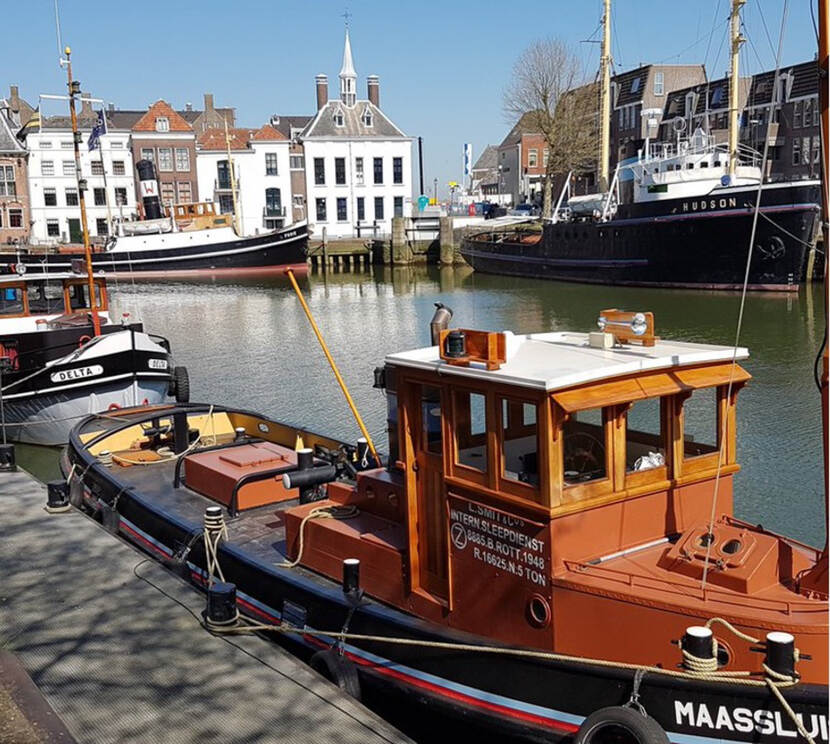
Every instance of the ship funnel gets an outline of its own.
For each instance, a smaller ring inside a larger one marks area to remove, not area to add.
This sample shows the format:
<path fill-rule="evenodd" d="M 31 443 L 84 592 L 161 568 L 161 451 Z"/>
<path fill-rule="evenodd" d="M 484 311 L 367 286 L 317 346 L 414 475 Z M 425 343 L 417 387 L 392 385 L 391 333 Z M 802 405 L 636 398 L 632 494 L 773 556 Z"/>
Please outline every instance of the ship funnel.
<path fill-rule="evenodd" d="M 135 167 L 138 172 L 140 191 L 145 219 L 151 220 L 158 219 L 162 217 L 158 185 L 156 178 L 155 168 L 152 160 L 142 159 L 137 162 Z"/>
<path fill-rule="evenodd" d="M 448 329 L 449 323 L 453 316 L 453 310 L 442 303 L 435 303 L 436 310 L 430 322 L 431 341 L 432 345 L 438 345 L 440 340 L 440 331 Z"/>

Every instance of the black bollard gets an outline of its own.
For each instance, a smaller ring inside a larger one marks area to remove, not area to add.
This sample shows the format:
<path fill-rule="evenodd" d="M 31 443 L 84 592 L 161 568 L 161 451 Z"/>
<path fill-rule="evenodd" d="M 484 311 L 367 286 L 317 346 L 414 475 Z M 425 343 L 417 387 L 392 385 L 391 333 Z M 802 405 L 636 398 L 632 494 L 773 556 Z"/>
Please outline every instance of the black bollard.
<path fill-rule="evenodd" d="M 189 437 L 189 429 L 188 416 L 186 411 L 176 411 L 173 415 L 173 445 L 174 453 L 178 455 L 184 452 L 190 444 Z"/>
<path fill-rule="evenodd" d="M 304 448 L 296 451 L 297 459 L 297 470 L 307 470 L 313 467 L 313 450 L 310 448 Z"/>
<path fill-rule="evenodd" d="M 207 604 L 205 618 L 208 625 L 227 626 L 234 625 L 238 620 L 238 613 L 236 601 L 236 587 L 234 583 L 217 581 L 210 586 L 207 593 Z"/>
<path fill-rule="evenodd" d="M 788 677 L 795 677 L 795 655 L 794 636 L 789 633 L 776 631 L 766 634 L 766 652 L 765 665 L 775 672 Z"/>
<path fill-rule="evenodd" d="M 47 483 L 47 504 L 46 508 L 48 512 L 53 513 L 65 512 L 70 508 L 68 484 L 63 480 L 54 480 Z"/>
<path fill-rule="evenodd" d="M 234 432 L 234 441 L 240 441 L 246 438 L 246 431 L 244 427 L 235 427 Z"/>
<path fill-rule="evenodd" d="M 357 440 L 357 468 L 363 468 L 367 467 L 368 461 L 368 453 L 369 451 L 367 438 L 361 437 Z"/>
<path fill-rule="evenodd" d="M 16 472 L 16 466 L 15 449 L 13 444 L 0 444 L 0 472 Z"/>
<path fill-rule="evenodd" d="M 348 558 L 343 560 L 342 566 L 343 570 L 342 577 L 342 585 L 343 593 L 347 595 L 353 595 L 359 592 L 360 586 L 360 559 Z"/>
<path fill-rule="evenodd" d="M 713 654 L 712 633 L 711 629 L 701 626 L 692 626 L 687 627 L 682 641 L 682 649 L 688 653 L 698 658 L 705 659 L 709 659 L 713 658 Z"/>

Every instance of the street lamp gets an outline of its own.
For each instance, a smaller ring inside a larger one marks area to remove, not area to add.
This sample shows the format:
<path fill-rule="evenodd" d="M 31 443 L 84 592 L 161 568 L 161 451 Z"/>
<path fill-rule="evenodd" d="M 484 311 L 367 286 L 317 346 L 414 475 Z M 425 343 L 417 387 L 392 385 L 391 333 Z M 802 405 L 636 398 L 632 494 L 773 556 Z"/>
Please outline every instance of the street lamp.
<path fill-rule="evenodd" d="M 502 180 L 503 167 L 502 164 L 498 164 L 498 183 L 499 201 L 500 205 L 503 201 Z"/>
<path fill-rule="evenodd" d="M 438 179 L 434 177 L 434 200 L 437 205 L 437 189 Z"/>

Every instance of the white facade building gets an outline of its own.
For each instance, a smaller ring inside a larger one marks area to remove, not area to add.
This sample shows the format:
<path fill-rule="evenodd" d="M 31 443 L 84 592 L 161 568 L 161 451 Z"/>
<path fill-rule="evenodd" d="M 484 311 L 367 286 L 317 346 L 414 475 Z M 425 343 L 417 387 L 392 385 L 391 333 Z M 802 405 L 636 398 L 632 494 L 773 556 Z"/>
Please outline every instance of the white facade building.
<path fill-rule="evenodd" d="M 257 129 L 233 129 L 229 131 L 231 155 L 237 182 L 237 205 L 240 231 L 245 235 L 254 235 L 287 226 L 292 222 L 289 140 L 269 124 Z M 206 131 L 197 140 L 196 162 L 199 193 L 203 199 L 216 202 L 221 213 L 233 213 L 233 199 L 226 141 L 224 130 L 215 129 Z"/>
<path fill-rule="evenodd" d="M 347 29 L 340 80 L 340 98 L 328 101 L 328 83 L 325 75 L 317 75 L 317 113 L 301 135 L 305 157 L 307 215 L 317 237 L 321 236 L 325 226 L 328 238 L 377 237 L 390 235 L 392 217 L 411 215 L 412 185 L 412 139 L 404 134 L 379 108 L 379 81 L 376 75 L 367 79 L 368 97 L 362 100 L 356 98 L 356 77 Z"/>
<path fill-rule="evenodd" d="M 28 170 L 33 242 L 60 242 L 83 243 L 72 130 L 67 117 L 54 117 L 44 121 L 39 131 L 30 133 L 25 140 L 30 155 Z M 130 132 L 110 129 L 107 134 L 100 137 L 99 148 L 89 152 L 87 143 L 94 120 L 86 117 L 78 121 L 81 128 L 81 176 L 87 183 L 85 202 L 90 236 L 104 239 L 110 232 L 109 221 L 135 218 L 136 210 L 133 160 L 130 145 Z"/>

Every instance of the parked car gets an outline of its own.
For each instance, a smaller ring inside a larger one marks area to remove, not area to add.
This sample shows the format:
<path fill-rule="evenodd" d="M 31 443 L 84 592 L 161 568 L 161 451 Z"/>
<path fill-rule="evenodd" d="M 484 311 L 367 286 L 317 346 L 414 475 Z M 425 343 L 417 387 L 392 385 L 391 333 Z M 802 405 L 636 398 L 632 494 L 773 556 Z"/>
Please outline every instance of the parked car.
<path fill-rule="evenodd" d="M 509 215 L 514 216 L 534 217 L 540 215 L 541 211 L 538 205 L 529 203 L 522 203 L 512 208 L 508 213 Z"/>
<path fill-rule="evenodd" d="M 506 215 L 507 211 L 505 207 L 495 203 L 491 203 L 487 202 L 482 204 L 482 211 L 485 219 L 493 219 L 497 217 L 501 217 Z"/>

